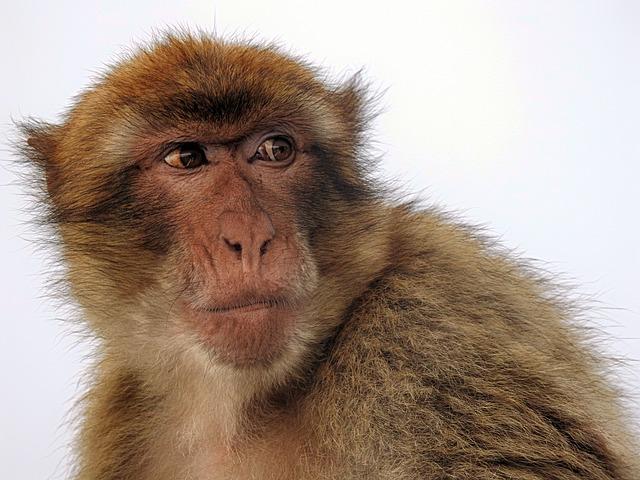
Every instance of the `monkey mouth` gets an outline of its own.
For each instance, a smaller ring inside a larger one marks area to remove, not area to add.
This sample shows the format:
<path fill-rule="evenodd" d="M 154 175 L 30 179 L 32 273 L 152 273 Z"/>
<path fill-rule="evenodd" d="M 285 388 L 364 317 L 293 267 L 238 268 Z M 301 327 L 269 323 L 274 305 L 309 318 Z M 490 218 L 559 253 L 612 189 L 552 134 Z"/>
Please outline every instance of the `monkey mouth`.
<path fill-rule="evenodd" d="M 285 350 L 287 345 L 293 338 L 298 317 L 298 304 L 292 297 L 276 296 L 268 297 L 242 297 L 229 301 L 196 306 L 185 304 L 185 319 L 199 334 L 200 339 L 214 354 L 218 361 L 238 366 L 268 363 L 279 357 Z"/>
<path fill-rule="evenodd" d="M 215 305 L 198 308 L 198 311 L 216 314 L 221 314 L 234 312 L 239 313 L 251 312 L 257 310 L 286 306 L 290 303 L 284 297 L 273 297 L 269 298 L 266 298 L 250 300 L 246 300 L 228 304 L 220 305 Z"/>

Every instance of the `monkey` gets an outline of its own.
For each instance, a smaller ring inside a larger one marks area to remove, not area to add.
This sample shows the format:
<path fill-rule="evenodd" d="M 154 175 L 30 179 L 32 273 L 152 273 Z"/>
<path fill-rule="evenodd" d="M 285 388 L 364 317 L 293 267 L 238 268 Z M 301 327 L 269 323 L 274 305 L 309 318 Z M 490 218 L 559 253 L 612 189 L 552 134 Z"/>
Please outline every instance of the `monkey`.
<path fill-rule="evenodd" d="M 203 33 L 169 31 L 121 59 L 83 92 L 57 125 L 29 118 L 20 124 L 22 157 L 45 205 L 42 219 L 56 230 L 67 290 L 96 342 L 96 360 L 80 416 L 71 475 L 75 480 L 396 479 L 557 479 L 630 480 L 640 478 L 637 444 L 607 365 L 576 320 L 580 309 L 554 281 L 451 213 L 398 199 L 376 176 L 368 129 L 374 115 L 371 90 L 360 74 L 342 81 L 331 80 L 317 67 L 273 45 L 224 39 Z"/>

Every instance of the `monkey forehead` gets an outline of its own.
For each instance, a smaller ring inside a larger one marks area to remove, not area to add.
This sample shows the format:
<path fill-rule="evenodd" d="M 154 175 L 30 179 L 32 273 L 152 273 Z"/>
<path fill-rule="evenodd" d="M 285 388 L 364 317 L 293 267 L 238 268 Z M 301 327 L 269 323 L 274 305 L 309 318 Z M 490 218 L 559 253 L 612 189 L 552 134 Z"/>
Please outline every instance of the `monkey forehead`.
<path fill-rule="evenodd" d="M 357 76 L 340 85 L 325 83 L 316 69 L 269 46 L 230 43 L 204 36 L 170 34 L 150 46 L 140 49 L 116 65 L 81 96 L 69 112 L 60 128 L 39 133 L 39 138 L 30 139 L 32 145 L 44 145 L 51 156 L 48 182 L 58 205 L 72 204 L 76 210 L 87 209 L 109 195 L 112 178 L 128 178 L 126 173 L 143 159 L 155 158 L 163 146 L 173 141 L 200 141 L 208 138 L 239 138 L 280 124 L 301 137 L 307 150 L 312 151 L 324 169 L 339 171 L 341 179 L 354 183 L 361 182 L 361 136 L 371 116 L 362 113 L 366 90 Z"/>
<path fill-rule="evenodd" d="M 334 96 L 335 88 L 322 82 L 316 69 L 302 61 L 284 54 L 274 47 L 251 44 L 230 43 L 204 36 L 179 35 L 174 34 L 130 56 L 104 75 L 99 83 L 81 99 L 77 113 L 92 112 L 95 118 L 125 117 L 130 124 L 156 131 L 166 126 L 173 127 L 179 122 L 191 123 L 202 122 L 227 130 L 231 124 L 246 131 L 269 123 L 286 122 L 311 133 L 318 129 L 321 136 L 343 134 Z M 96 117 L 95 111 L 105 112 Z"/>

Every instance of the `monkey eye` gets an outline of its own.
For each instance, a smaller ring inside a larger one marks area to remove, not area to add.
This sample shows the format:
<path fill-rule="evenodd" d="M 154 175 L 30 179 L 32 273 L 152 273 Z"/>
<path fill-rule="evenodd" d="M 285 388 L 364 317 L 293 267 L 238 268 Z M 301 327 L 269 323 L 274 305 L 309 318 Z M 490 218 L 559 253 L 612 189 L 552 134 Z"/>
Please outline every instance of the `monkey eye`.
<path fill-rule="evenodd" d="M 250 161 L 261 161 L 268 165 L 280 167 L 289 165 L 292 161 L 294 156 L 294 150 L 293 143 L 287 136 L 275 136 L 265 140 L 258 148 L 255 154 L 251 157 Z"/>
<path fill-rule="evenodd" d="M 208 163 L 203 147 L 196 143 L 183 143 L 163 157 L 165 162 L 172 167 L 182 169 L 192 169 Z"/>

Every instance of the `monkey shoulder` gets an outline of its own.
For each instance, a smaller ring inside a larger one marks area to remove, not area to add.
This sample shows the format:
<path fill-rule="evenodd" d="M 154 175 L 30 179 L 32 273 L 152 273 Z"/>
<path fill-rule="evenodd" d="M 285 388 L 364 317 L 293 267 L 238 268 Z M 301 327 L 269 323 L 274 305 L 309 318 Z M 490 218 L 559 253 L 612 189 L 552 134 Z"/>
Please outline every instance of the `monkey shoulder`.
<path fill-rule="evenodd" d="M 384 457 L 397 464 L 398 458 L 412 459 L 399 470 L 435 478 L 508 478 L 528 472 L 540 475 L 525 478 L 548 478 L 562 474 L 566 478 L 624 478 L 624 453 L 616 451 L 618 444 L 607 440 L 621 433 L 613 406 L 615 395 L 599 375 L 597 364 L 570 321 L 567 308 L 560 302 L 552 300 L 553 287 L 469 230 L 424 213 L 413 220 L 423 224 L 403 248 L 412 252 L 379 277 L 354 304 L 328 348 L 325 360 L 318 372 L 313 402 L 322 418 L 340 419 L 330 423 L 320 423 L 319 434 L 339 447 L 353 465 L 384 464 Z"/>

